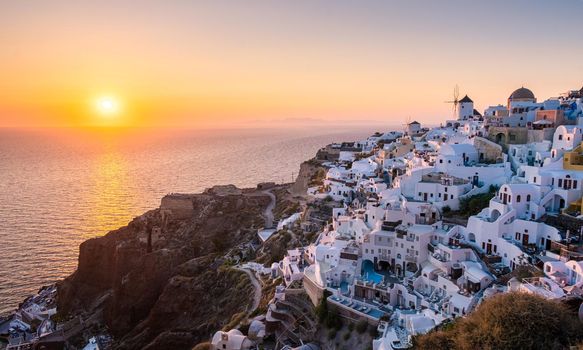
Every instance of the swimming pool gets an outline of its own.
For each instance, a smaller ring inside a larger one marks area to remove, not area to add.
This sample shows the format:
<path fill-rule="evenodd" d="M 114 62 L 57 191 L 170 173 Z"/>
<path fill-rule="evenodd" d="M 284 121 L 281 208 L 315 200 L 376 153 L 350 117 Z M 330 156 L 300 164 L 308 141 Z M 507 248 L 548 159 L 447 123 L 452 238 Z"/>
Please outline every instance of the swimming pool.
<path fill-rule="evenodd" d="M 385 314 L 384 312 L 378 309 L 374 309 L 374 308 L 367 313 L 372 316 L 378 319 Z"/>
<path fill-rule="evenodd" d="M 375 283 L 379 283 L 383 281 L 383 275 L 379 274 L 374 271 L 374 266 L 371 260 L 364 260 L 362 266 L 362 277 L 366 280 Z"/>
<path fill-rule="evenodd" d="M 349 286 L 347 282 L 341 282 L 340 285 L 340 290 L 342 294 L 347 294 L 349 291 Z"/>

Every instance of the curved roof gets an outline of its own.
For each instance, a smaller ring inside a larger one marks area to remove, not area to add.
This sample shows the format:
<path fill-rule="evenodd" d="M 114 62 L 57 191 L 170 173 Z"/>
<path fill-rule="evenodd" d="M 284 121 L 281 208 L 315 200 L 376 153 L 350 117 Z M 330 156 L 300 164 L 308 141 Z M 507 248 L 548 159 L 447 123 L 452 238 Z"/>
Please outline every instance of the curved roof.
<path fill-rule="evenodd" d="M 535 96 L 533 92 L 527 88 L 521 87 L 513 92 L 510 96 L 509 99 L 513 100 L 516 99 L 535 99 Z"/>

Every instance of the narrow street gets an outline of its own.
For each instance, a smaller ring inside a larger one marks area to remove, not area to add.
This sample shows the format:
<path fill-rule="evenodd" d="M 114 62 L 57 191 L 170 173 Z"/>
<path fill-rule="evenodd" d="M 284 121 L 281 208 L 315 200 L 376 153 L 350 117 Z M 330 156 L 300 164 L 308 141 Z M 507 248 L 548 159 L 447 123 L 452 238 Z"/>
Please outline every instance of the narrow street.
<path fill-rule="evenodd" d="M 244 268 L 236 267 L 236 269 L 240 270 L 248 275 L 254 288 L 254 295 L 252 307 L 248 309 L 248 315 L 254 312 L 259 306 L 261 300 L 262 292 L 262 288 L 261 284 L 255 275 L 256 274 L 252 271 Z"/>
<path fill-rule="evenodd" d="M 276 201 L 276 197 L 270 190 L 263 191 L 263 193 L 267 195 L 271 198 L 271 202 L 270 203 L 266 208 L 263 215 L 264 215 L 265 219 L 265 228 L 273 228 L 274 220 L 273 210 L 275 207 Z"/>

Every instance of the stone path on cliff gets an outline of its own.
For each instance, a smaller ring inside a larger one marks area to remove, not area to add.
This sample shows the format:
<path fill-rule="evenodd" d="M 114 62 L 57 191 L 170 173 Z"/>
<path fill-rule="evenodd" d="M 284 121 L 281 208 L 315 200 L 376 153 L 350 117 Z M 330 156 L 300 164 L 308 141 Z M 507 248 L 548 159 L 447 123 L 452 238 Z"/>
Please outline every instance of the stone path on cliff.
<path fill-rule="evenodd" d="M 271 198 L 271 201 L 264 211 L 265 223 L 265 228 L 272 228 L 274 219 L 273 210 L 275 206 L 276 202 L 276 198 L 274 194 L 269 190 L 263 191 L 263 193 L 267 195 Z"/>
<path fill-rule="evenodd" d="M 254 288 L 254 295 L 252 307 L 248 310 L 248 314 L 250 314 L 254 312 L 259 306 L 261 300 L 262 292 L 262 287 L 254 272 L 248 269 L 237 267 L 237 269 L 247 274 L 249 277 Z"/>

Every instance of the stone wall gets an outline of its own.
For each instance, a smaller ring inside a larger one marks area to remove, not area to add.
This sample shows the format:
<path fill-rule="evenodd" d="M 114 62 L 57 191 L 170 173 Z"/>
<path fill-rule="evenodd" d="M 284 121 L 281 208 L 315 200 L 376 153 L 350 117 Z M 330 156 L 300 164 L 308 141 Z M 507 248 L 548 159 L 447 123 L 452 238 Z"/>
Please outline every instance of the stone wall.
<path fill-rule="evenodd" d="M 318 306 L 320 302 L 323 297 L 324 293 L 324 290 L 313 282 L 312 280 L 305 276 L 303 278 L 303 285 L 305 290 L 307 294 L 314 306 Z"/>
<path fill-rule="evenodd" d="M 475 137 L 474 141 L 474 145 L 478 151 L 479 155 L 480 162 L 487 162 L 494 163 L 499 160 L 503 160 L 503 151 L 502 147 L 496 143 L 484 138 L 480 137 Z"/>
<path fill-rule="evenodd" d="M 528 129 L 524 127 L 497 127 L 493 126 L 488 129 L 488 139 L 504 147 L 510 144 L 523 144 L 527 143 L 528 137 Z"/>
<path fill-rule="evenodd" d="M 555 129 L 556 128 L 544 128 L 546 129 L 538 130 L 528 130 L 527 138 L 527 142 L 530 143 L 537 142 L 541 142 L 545 140 L 552 141 Z"/>
<path fill-rule="evenodd" d="M 192 196 L 185 195 L 181 194 L 170 194 L 163 197 L 161 201 L 160 209 L 163 211 L 169 211 L 173 217 L 179 219 L 183 219 L 191 217 L 194 215 L 194 207 L 193 203 Z"/>

